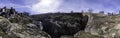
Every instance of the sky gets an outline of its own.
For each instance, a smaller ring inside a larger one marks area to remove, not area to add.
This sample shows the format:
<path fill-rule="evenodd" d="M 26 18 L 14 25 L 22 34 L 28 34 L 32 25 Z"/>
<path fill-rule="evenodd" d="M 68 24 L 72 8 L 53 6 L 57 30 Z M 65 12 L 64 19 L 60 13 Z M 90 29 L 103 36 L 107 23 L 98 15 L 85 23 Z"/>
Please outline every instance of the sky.
<path fill-rule="evenodd" d="M 0 8 L 4 7 L 5 6 L 9 8 L 12 7 L 14 7 L 17 11 L 22 12 L 28 12 L 32 14 L 37 14 L 46 13 L 53 12 L 51 13 L 60 12 L 68 12 L 72 11 L 72 10 L 76 12 L 80 12 L 82 10 L 87 11 L 88 9 L 92 9 L 95 11 L 93 12 L 105 11 L 107 14 L 107 12 L 111 12 L 118 13 L 120 9 L 120 3 L 119 5 L 120 1 L 120 0 L 0 0 Z"/>

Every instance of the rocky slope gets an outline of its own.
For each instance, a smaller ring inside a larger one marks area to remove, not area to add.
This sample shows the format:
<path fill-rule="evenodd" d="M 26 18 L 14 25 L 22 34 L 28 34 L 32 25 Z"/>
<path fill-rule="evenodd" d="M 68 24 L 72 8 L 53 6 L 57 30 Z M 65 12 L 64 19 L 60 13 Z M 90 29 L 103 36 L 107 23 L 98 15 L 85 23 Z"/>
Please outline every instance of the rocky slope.
<path fill-rule="evenodd" d="M 50 34 L 52 38 L 60 38 L 62 36 L 67 35 L 72 36 L 79 31 L 83 31 L 84 30 L 87 23 L 88 17 L 89 16 L 83 16 L 82 13 L 71 13 L 73 14 L 69 13 L 57 13 L 53 14 L 49 14 L 37 15 L 32 16 L 35 20 L 43 22 L 42 23 L 43 27 L 43 31 L 45 31 L 49 34 Z"/>
<path fill-rule="evenodd" d="M 35 15 L 31 16 L 35 19 L 33 20 L 41 21 L 43 24 L 43 31 L 44 31 L 51 35 L 52 38 L 61 38 L 59 37 L 64 38 L 120 38 L 119 35 L 120 37 L 119 33 L 120 35 L 119 30 L 120 29 L 119 27 L 120 19 L 119 21 L 120 17 L 119 13 L 117 16 L 117 14 L 115 15 L 108 15 L 96 13 L 56 13 L 54 14 L 49 14 Z"/>
<path fill-rule="evenodd" d="M 7 17 L 3 16 L 5 15 L 1 16 L 0 17 L 0 38 L 2 37 L 3 38 L 120 38 L 120 29 L 119 31 L 120 27 L 119 29 L 120 25 L 120 17 L 119 13 L 118 15 L 107 15 L 96 13 L 48 13 L 50 14 L 46 14 L 30 15 L 30 16 L 28 15 L 14 14 L 11 16 L 11 15 Z"/>
<path fill-rule="evenodd" d="M 101 37 L 108 38 L 120 38 L 119 32 L 120 33 L 119 31 L 120 27 L 119 29 L 120 25 L 119 26 L 120 22 L 120 15 L 119 14 L 117 15 L 105 15 L 107 16 L 104 15 L 94 14 L 89 15 L 92 16 L 90 18 L 92 19 L 90 21 L 92 22 L 89 22 L 85 29 L 85 32 L 88 32 L 94 35 L 103 36 Z"/>
<path fill-rule="evenodd" d="M 1 36 L 0 37 L 5 38 L 51 38 L 51 36 L 47 33 L 43 31 L 41 30 L 43 29 L 39 29 L 41 28 L 36 25 L 37 24 L 32 23 L 31 19 L 28 17 L 29 18 L 25 17 L 22 17 L 18 15 L 14 15 L 16 16 L 10 16 L 9 18 L 5 18 L 1 16 L 0 19 L 0 26 L 1 30 L 0 28 L 0 34 Z M 40 24 L 39 26 L 41 26 Z"/>
<path fill-rule="evenodd" d="M 89 19 L 84 31 L 82 32 L 80 31 L 74 35 L 74 37 L 79 38 L 91 38 L 89 37 L 94 38 L 120 38 L 120 34 L 119 36 L 120 33 L 119 28 L 120 30 L 119 26 L 120 28 L 119 22 L 120 24 L 120 15 L 119 14 L 113 15 L 104 15 L 92 13 L 93 14 L 88 13 L 90 14 L 84 14 L 89 16 Z M 86 33 L 87 33 L 87 34 L 86 35 Z M 84 36 L 83 37 L 83 35 L 84 35 Z M 95 37 L 96 36 L 98 37 Z"/>

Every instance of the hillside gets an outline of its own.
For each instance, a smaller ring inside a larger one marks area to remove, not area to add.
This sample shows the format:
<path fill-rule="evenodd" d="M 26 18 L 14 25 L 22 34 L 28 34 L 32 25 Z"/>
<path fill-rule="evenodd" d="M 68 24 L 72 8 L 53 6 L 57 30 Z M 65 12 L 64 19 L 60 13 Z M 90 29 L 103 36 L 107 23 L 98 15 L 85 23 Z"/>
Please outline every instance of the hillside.
<path fill-rule="evenodd" d="M 15 11 L 9 11 L 14 9 L 6 9 L 8 10 L 4 12 L 0 11 L 0 37 L 5 38 L 120 38 L 120 15 L 118 14 L 112 14 L 108 15 L 99 13 L 79 13 L 81 12 L 75 13 L 77 12 L 73 13 L 75 12 L 71 13 L 50 13 L 44 14 L 30 15 L 27 13 L 19 13 L 14 10 Z"/>

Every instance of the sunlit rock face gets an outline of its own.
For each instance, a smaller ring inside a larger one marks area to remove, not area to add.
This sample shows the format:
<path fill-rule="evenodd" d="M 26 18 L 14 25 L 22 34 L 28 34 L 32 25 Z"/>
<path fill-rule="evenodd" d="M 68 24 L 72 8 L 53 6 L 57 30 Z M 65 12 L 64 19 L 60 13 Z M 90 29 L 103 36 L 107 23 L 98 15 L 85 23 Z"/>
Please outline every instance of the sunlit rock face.
<path fill-rule="evenodd" d="M 88 23 L 85 29 L 85 32 L 89 32 L 90 34 L 100 36 L 106 38 L 119 38 L 120 37 L 119 34 L 119 27 L 118 29 L 120 21 L 119 18 L 120 20 L 120 15 L 108 15 L 104 16 L 106 15 L 94 14 L 89 14 L 90 18 L 89 16 L 90 20 L 89 18 L 90 22 L 89 20 Z"/>
<path fill-rule="evenodd" d="M 90 34 L 89 32 L 80 31 L 78 32 L 74 35 L 74 38 L 105 38 L 100 36 Z"/>
<path fill-rule="evenodd" d="M 29 18 L 25 18 L 20 16 L 20 15 L 17 15 L 17 16 L 12 16 L 12 17 L 4 18 L 4 17 L 0 16 L 0 37 L 2 37 L 2 38 L 51 38 L 51 36 L 47 33 L 46 32 L 42 31 L 42 29 L 38 29 L 42 27 L 38 27 L 37 25 L 31 22 L 31 23 Z M 27 20 L 29 20 L 28 22 Z M 42 24 L 40 23 L 40 25 Z M 26 19 L 28 19 L 26 20 Z M 39 25 L 39 23 L 38 24 Z M 23 18 L 24 18 L 24 19 Z M 18 20 L 19 20 L 19 21 Z M 24 20 L 24 21 L 23 21 Z M 17 22 L 16 22 L 17 21 Z"/>

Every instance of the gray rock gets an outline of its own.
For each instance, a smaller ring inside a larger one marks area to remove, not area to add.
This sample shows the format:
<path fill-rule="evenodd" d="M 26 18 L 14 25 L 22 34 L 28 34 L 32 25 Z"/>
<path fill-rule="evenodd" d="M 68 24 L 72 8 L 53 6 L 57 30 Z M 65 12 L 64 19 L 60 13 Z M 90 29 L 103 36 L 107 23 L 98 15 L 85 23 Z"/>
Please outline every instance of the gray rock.
<path fill-rule="evenodd" d="M 81 31 L 77 32 L 74 36 L 74 38 L 103 38 L 105 37 L 94 35 L 93 35 L 87 32 Z"/>
<path fill-rule="evenodd" d="M 105 38 L 119 38 L 120 34 L 119 36 L 120 32 L 119 34 L 119 29 L 120 25 L 119 27 L 120 23 L 120 19 L 119 21 L 120 17 L 120 15 L 109 16 L 105 16 L 97 14 L 89 14 L 89 20 L 87 25 L 85 29 L 85 32 L 88 32 L 92 34 L 93 35 L 103 36 Z"/>
<path fill-rule="evenodd" d="M 63 35 L 73 35 L 77 32 L 81 30 L 85 30 L 84 29 L 86 25 L 87 19 L 89 17 L 85 16 L 84 16 L 80 13 L 75 13 L 71 14 L 67 13 L 68 14 L 64 13 L 66 14 L 62 13 L 63 14 L 50 14 L 46 15 L 48 14 L 45 14 L 41 15 L 43 14 L 36 16 L 38 15 L 32 17 L 36 17 L 33 19 L 41 21 L 43 26 L 43 31 L 45 31 L 50 34 L 52 38 L 59 38 Z M 52 30 L 52 31 L 51 32 L 51 30 Z"/>
<path fill-rule="evenodd" d="M 75 37 L 67 35 L 63 35 L 59 38 L 73 38 Z"/>
<path fill-rule="evenodd" d="M 30 23 L 26 24 L 18 23 L 13 23 L 9 22 L 9 20 L 5 18 L 1 17 L 0 18 L 0 26 L 1 30 L 0 34 L 2 34 L 2 31 L 4 35 L 2 35 L 2 37 L 6 38 L 10 37 L 8 38 L 51 38 L 51 36 L 45 32 L 38 29 L 38 27 L 34 24 Z M 13 37 L 13 35 L 14 35 L 14 36 Z"/>

